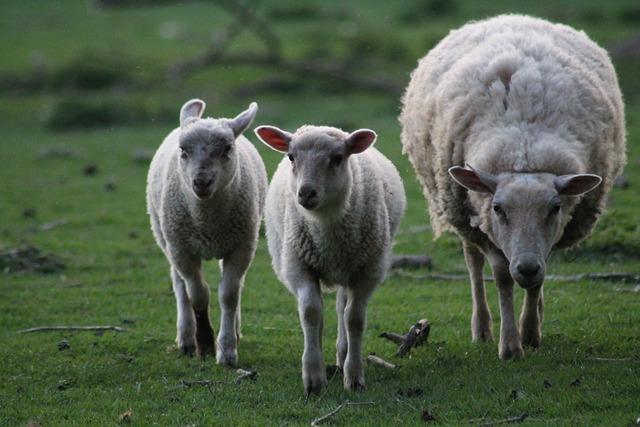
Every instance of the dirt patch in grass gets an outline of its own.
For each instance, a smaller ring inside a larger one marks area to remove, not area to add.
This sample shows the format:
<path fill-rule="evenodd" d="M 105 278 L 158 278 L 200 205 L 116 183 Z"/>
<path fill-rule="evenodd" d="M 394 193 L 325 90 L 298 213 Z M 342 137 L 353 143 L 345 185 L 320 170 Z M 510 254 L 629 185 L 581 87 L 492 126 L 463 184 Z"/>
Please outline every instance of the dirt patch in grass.
<path fill-rule="evenodd" d="M 29 272 L 34 272 L 46 274 L 56 273 L 66 268 L 65 264 L 55 255 L 42 253 L 39 249 L 32 246 L 25 246 L 18 248 L 11 248 L 0 252 L 0 269 L 6 273 Z"/>

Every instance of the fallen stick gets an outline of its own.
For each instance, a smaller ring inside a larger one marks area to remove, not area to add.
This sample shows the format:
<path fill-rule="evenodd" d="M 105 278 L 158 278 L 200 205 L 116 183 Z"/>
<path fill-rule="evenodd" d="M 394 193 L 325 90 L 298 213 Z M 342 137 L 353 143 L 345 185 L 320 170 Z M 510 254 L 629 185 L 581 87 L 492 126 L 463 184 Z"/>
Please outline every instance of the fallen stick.
<path fill-rule="evenodd" d="M 528 413 L 524 413 L 519 416 L 511 417 L 499 420 L 490 421 L 480 424 L 477 425 L 482 426 L 488 426 L 504 424 L 516 423 L 520 423 L 524 421 L 524 420 L 528 418 Z"/>
<path fill-rule="evenodd" d="M 235 371 L 240 375 L 235 379 L 235 383 L 237 384 L 244 380 L 254 380 L 258 377 L 258 372 L 255 370 L 250 370 L 248 371 L 240 368 Z"/>
<path fill-rule="evenodd" d="M 432 259 L 426 255 L 393 255 L 392 258 L 391 269 L 408 268 L 424 268 L 431 269 L 433 265 Z"/>
<path fill-rule="evenodd" d="M 379 337 L 385 338 L 399 345 L 396 355 L 400 357 L 403 357 L 410 352 L 411 348 L 417 347 L 426 342 L 430 332 L 430 322 L 426 319 L 422 319 L 412 325 L 407 334 L 401 335 L 389 332 L 385 332 L 379 335 Z"/>
<path fill-rule="evenodd" d="M 75 326 L 47 326 L 35 327 L 22 330 L 18 331 L 18 333 L 28 333 L 46 331 L 105 331 L 124 332 L 128 331 L 126 329 L 116 326 L 109 325 L 101 326 Z"/>
<path fill-rule="evenodd" d="M 316 426 L 324 422 L 335 415 L 346 406 L 351 405 L 368 405 L 376 403 L 372 401 L 362 402 L 352 402 L 348 400 L 339 405 L 334 409 L 330 412 L 326 414 L 311 421 L 310 426 Z"/>
<path fill-rule="evenodd" d="M 398 366 L 385 360 L 374 354 L 369 354 L 366 359 L 368 362 L 373 363 L 388 369 L 394 369 Z"/>
<path fill-rule="evenodd" d="M 572 282 L 586 280 L 631 283 L 640 283 L 640 274 L 619 272 L 605 273 L 598 272 L 594 273 L 586 273 L 574 275 L 549 275 L 545 276 L 545 281 Z M 465 281 L 469 279 L 468 275 L 458 274 L 442 274 L 438 273 L 420 274 L 414 274 L 409 272 L 399 271 L 395 271 L 391 274 L 415 280 L 432 280 L 455 281 Z M 485 276 L 484 281 L 494 281 L 493 276 Z"/>
<path fill-rule="evenodd" d="M 200 380 L 195 380 L 191 381 L 182 379 L 180 382 L 184 387 L 189 388 L 196 386 L 200 386 L 209 387 L 213 385 L 216 385 L 225 384 L 229 382 L 222 381 Z"/>
<path fill-rule="evenodd" d="M 634 359 L 630 358 L 614 358 L 596 357 L 588 357 L 587 360 L 599 361 L 614 362 L 632 361 Z"/>

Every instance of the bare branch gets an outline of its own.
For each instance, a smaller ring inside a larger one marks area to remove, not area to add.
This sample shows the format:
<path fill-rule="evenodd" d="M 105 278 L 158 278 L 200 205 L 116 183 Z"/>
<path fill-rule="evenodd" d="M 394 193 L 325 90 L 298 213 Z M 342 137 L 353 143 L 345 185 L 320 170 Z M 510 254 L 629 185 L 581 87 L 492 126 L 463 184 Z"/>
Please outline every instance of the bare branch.
<path fill-rule="evenodd" d="M 126 329 L 116 326 L 109 325 L 101 326 L 47 326 L 35 327 L 22 330 L 18 331 L 18 333 L 27 333 L 47 331 L 105 331 L 124 332 L 128 331 Z"/>
<path fill-rule="evenodd" d="M 412 325 L 407 334 L 401 335 L 394 333 L 384 332 L 378 337 L 382 337 L 394 342 L 399 345 L 396 355 L 400 357 L 403 357 L 410 352 L 411 348 L 417 347 L 423 344 L 428 338 L 430 330 L 430 322 L 426 319 L 422 319 Z"/>
<path fill-rule="evenodd" d="M 368 362 L 373 363 L 388 369 L 394 369 L 397 367 L 395 364 L 391 363 L 372 353 L 372 354 L 368 355 L 366 359 Z"/>
<path fill-rule="evenodd" d="M 545 276 L 545 281 L 568 282 L 586 281 L 586 280 L 610 282 L 629 283 L 640 283 L 640 274 L 636 274 L 623 272 L 613 272 L 609 273 L 597 272 L 592 273 L 586 273 L 574 275 L 549 275 Z M 431 273 L 427 274 L 417 274 L 401 271 L 396 271 L 392 274 L 399 276 L 415 280 L 432 280 L 455 281 L 464 281 L 468 280 L 468 275 Z M 495 279 L 491 276 L 485 276 L 484 281 L 492 281 Z"/>
<path fill-rule="evenodd" d="M 348 400 L 339 405 L 334 409 L 330 412 L 326 414 L 311 421 L 311 426 L 316 426 L 321 424 L 335 415 L 346 406 L 351 405 L 371 405 L 376 403 L 372 401 L 362 402 L 352 402 Z"/>

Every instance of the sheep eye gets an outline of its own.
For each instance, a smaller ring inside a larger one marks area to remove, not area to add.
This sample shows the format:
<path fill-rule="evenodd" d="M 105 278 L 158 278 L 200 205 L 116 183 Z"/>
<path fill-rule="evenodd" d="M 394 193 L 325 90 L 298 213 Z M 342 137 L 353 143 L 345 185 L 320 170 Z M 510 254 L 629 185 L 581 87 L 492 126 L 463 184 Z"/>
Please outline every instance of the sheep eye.
<path fill-rule="evenodd" d="M 331 163 L 333 166 L 337 166 L 342 162 L 343 158 L 343 156 L 341 155 L 335 155 L 331 157 Z"/>
<path fill-rule="evenodd" d="M 288 153 L 288 157 L 291 162 L 294 162 L 294 158 L 293 155 L 289 154 Z"/>
<path fill-rule="evenodd" d="M 226 144 L 224 148 L 224 152 L 225 154 L 230 152 L 232 147 L 231 144 Z"/>
<path fill-rule="evenodd" d="M 551 209 L 549 215 L 550 217 L 554 216 L 558 214 L 560 210 L 560 205 L 554 205 Z"/>
<path fill-rule="evenodd" d="M 493 210 L 498 216 L 502 217 L 506 217 L 505 213 L 499 204 L 494 204 L 492 208 L 493 208 Z"/>
<path fill-rule="evenodd" d="M 188 158 L 188 153 L 186 149 L 182 147 L 180 148 L 181 150 L 181 158 L 184 159 Z"/>

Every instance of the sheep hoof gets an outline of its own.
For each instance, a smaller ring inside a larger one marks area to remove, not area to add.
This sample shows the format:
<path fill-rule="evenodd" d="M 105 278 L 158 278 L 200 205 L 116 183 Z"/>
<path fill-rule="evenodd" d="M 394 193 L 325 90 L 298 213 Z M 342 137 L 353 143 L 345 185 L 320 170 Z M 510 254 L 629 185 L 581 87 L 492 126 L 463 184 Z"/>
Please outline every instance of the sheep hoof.
<path fill-rule="evenodd" d="M 307 397 L 313 394 L 319 395 L 322 390 L 328 384 L 326 376 L 326 371 L 323 367 L 323 369 L 313 373 L 307 373 L 303 374 L 303 382 L 305 390 L 305 393 Z"/>
<path fill-rule="evenodd" d="M 534 348 L 539 348 L 541 341 L 541 334 L 540 330 L 522 330 L 522 340 L 523 346 L 526 346 Z"/>
<path fill-rule="evenodd" d="M 187 356 L 193 356 L 196 350 L 196 345 L 194 344 L 179 344 L 179 349 L 181 353 Z"/>
<path fill-rule="evenodd" d="M 359 375 L 349 377 L 345 376 L 343 380 L 344 385 L 344 389 L 348 391 L 360 392 L 365 390 L 365 382 L 363 377 Z"/>
<path fill-rule="evenodd" d="M 225 350 L 219 349 L 216 356 L 216 360 L 217 364 L 224 366 L 231 367 L 236 367 L 238 358 L 236 350 Z"/>
<path fill-rule="evenodd" d="M 516 360 L 520 359 L 524 357 L 524 352 L 522 347 L 519 343 L 508 345 L 509 344 L 501 345 L 500 344 L 499 355 L 500 360 L 508 360 L 512 359 Z"/>

